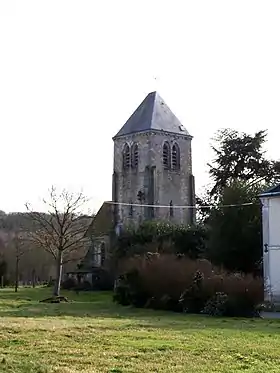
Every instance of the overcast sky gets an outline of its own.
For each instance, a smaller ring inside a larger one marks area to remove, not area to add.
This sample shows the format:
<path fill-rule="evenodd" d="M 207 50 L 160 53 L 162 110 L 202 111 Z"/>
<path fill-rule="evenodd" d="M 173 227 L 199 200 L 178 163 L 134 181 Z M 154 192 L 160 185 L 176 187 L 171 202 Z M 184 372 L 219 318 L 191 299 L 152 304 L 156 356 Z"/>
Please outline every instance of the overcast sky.
<path fill-rule="evenodd" d="M 91 207 L 96 211 L 104 200 L 111 200 L 111 181 L 113 158 L 113 145 L 112 138 L 148 93 L 156 89 L 193 137 L 193 170 L 198 191 L 208 182 L 206 163 L 211 159 L 210 139 L 218 129 L 226 127 L 252 132 L 268 128 L 268 155 L 273 158 L 279 158 L 280 120 L 280 1 L 236 0 L 207 1 L 108 0 L 90 1 L 54 0 L 0 0 L 0 116 L 1 162 L 0 209 L 7 211 L 23 211 L 25 201 L 36 202 L 52 184 L 78 191 L 82 188 L 91 199 Z"/>

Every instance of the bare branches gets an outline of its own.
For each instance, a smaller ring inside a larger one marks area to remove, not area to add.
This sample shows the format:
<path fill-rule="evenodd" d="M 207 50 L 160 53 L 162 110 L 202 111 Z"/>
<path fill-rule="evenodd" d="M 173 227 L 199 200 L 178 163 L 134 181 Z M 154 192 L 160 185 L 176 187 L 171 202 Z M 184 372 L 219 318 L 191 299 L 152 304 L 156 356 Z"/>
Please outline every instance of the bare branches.
<path fill-rule="evenodd" d="M 83 209 L 88 200 L 82 193 L 74 194 L 64 189 L 59 193 L 53 185 L 49 191 L 48 197 L 43 200 L 47 213 L 38 212 L 33 210 L 29 204 L 25 204 L 30 217 L 33 221 L 35 228 L 30 234 L 29 238 L 48 252 L 56 259 L 57 259 L 59 252 L 63 252 L 64 256 L 70 252 L 81 249 L 85 242 L 85 233 L 91 220 L 91 216 L 87 216 L 83 214 Z"/>
<path fill-rule="evenodd" d="M 57 258 L 55 247 L 55 243 L 52 239 L 47 233 L 42 230 L 38 230 L 36 231 L 28 232 L 28 240 L 32 243 L 33 243 L 37 246 L 42 248 L 53 256 L 54 259 L 58 259 Z"/>
<path fill-rule="evenodd" d="M 15 254 L 16 258 L 19 258 L 23 256 L 26 251 L 26 247 L 25 242 L 22 236 L 18 235 L 15 235 L 12 240 L 12 243 L 15 249 Z"/>
<path fill-rule="evenodd" d="M 57 276 L 54 291 L 54 295 L 59 295 L 62 272 L 63 265 L 68 262 L 75 261 L 84 257 L 86 246 L 86 240 L 85 235 L 92 218 L 91 216 L 86 216 L 82 211 L 87 201 L 86 197 L 81 193 L 76 194 L 71 193 L 64 189 L 59 194 L 56 188 L 52 186 L 49 191 L 48 197 L 43 200 L 46 213 L 38 212 L 32 209 L 29 204 L 25 205 L 34 224 L 34 228 L 29 235 L 29 239 L 31 240 L 53 256 L 56 261 L 57 268 L 56 269 Z"/>

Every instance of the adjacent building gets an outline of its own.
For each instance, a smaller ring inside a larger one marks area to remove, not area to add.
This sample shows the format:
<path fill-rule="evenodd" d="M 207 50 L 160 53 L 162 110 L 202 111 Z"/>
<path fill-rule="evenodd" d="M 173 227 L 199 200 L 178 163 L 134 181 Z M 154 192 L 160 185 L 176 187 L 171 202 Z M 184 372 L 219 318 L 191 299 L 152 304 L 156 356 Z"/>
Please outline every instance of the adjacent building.
<path fill-rule="evenodd" d="M 262 204 L 262 216 L 263 238 L 263 266 L 265 290 L 265 299 L 276 303 L 280 303 L 280 272 L 279 268 L 280 258 L 280 184 L 262 193 L 260 196 Z"/>

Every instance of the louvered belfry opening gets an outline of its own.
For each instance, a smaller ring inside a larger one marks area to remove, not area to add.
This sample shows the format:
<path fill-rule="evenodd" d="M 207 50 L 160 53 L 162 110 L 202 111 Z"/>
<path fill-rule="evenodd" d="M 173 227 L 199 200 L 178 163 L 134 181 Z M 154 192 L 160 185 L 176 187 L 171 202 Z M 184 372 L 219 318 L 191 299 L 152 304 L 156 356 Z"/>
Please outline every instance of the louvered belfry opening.
<path fill-rule="evenodd" d="M 164 169 L 168 170 L 169 168 L 170 170 L 170 146 L 166 141 L 163 146 L 163 165 Z"/>
<path fill-rule="evenodd" d="M 133 169 L 137 169 L 138 167 L 139 161 L 139 157 L 138 144 L 134 143 L 132 147 L 132 163 L 131 161 L 132 167 Z"/>
<path fill-rule="evenodd" d="M 180 151 L 179 147 L 177 143 L 175 143 L 172 147 L 172 169 L 175 170 L 179 170 L 180 168 Z"/>
<path fill-rule="evenodd" d="M 130 168 L 130 148 L 128 144 L 125 144 L 124 150 L 123 153 L 123 166 L 125 170 Z"/>

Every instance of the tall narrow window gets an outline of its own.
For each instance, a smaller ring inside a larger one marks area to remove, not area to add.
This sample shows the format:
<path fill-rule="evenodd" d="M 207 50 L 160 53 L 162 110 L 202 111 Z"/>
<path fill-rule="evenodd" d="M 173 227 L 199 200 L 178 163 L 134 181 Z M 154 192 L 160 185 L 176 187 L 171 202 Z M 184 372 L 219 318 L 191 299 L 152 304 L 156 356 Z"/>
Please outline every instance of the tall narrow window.
<path fill-rule="evenodd" d="M 100 262 L 101 266 L 103 266 L 105 262 L 106 256 L 106 251 L 105 244 L 106 243 L 102 242 L 100 248 Z"/>
<path fill-rule="evenodd" d="M 165 142 L 163 146 L 163 165 L 164 169 L 168 170 L 169 168 L 170 170 L 170 146 L 168 142 Z"/>
<path fill-rule="evenodd" d="M 136 169 L 138 168 L 139 158 L 138 146 L 135 142 L 132 147 L 132 155 L 131 153 L 132 158 L 131 162 L 132 168 Z"/>
<path fill-rule="evenodd" d="M 130 166 L 130 148 L 128 144 L 125 144 L 125 145 L 123 153 L 123 165 L 124 169 L 128 169 Z"/>
<path fill-rule="evenodd" d="M 171 199 L 170 204 L 170 217 L 171 219 L 174 215 L 173 203 Z"/>
<path fill-rule="evenodd" d="M 175 170 L 179 170 L 180 168 L 180 151 L 179 147 L 177 143 L 175 143 L 172 148 L 172 169 Z"/>

